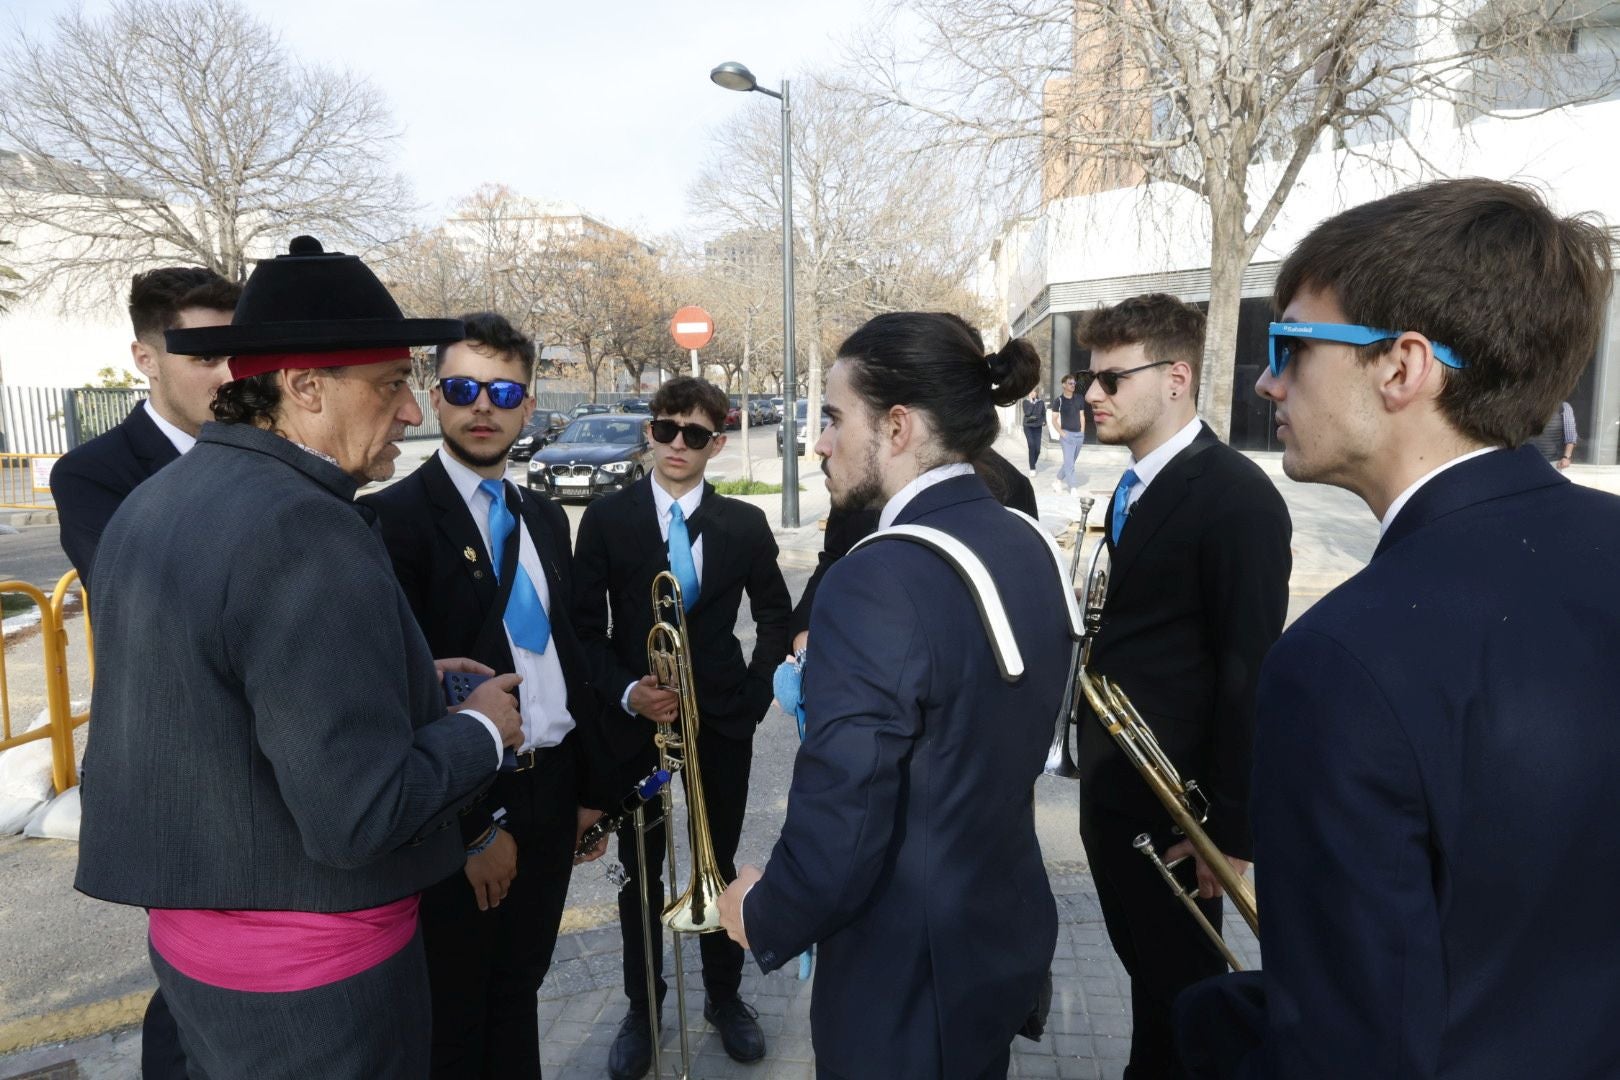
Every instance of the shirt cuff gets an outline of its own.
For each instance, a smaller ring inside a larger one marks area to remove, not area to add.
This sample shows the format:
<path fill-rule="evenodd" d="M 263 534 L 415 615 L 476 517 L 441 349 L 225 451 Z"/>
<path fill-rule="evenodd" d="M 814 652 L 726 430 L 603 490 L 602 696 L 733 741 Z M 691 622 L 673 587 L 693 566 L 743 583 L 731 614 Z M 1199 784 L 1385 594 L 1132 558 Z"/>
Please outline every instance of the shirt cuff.
<path fill-rule="evenodd" d="M 476 719 L 487 729 L 495 743 L 496 760 L 495 765 L 498 770 L 504 759 L 504 744 L 498 729 L 487 717 L 478 711 L 467 709 L 462 709 L 459 714 Z"/>
<path fill-rule="evenodd" d="M 626 714 L 634 716 L 636 711 L 630 706 L 630 697 L 633 690 L 639 684 L 636 682 L 631 682 L 626 688 L 620 700 L 621 707 Z"/>

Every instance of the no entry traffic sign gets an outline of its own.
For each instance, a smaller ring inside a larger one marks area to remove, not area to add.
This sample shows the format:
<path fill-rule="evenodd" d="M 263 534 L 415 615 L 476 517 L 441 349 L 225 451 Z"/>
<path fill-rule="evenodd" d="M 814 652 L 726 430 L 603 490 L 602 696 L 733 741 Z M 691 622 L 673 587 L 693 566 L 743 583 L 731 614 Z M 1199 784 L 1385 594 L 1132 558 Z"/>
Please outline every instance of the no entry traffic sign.
<path fill-rule="evenodd" d="M 712 339 L 714 332 L 714 323 L 710 316 L 704 309 L 694 306 L 687 306 L 677 310 L 670 323 L 670 330 L 676 344 L 682 348 L 690 350 L 702 349 Z"/>

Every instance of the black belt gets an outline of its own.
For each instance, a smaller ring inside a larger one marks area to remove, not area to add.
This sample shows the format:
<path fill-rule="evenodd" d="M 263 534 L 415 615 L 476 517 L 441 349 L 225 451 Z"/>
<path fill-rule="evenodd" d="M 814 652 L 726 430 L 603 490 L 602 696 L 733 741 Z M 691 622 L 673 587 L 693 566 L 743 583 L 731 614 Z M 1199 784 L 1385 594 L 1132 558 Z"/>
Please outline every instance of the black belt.
<path fill-rule="evenodd" d="M 504 773 L 520 773 L 534 769 L 562 747 L 562 743 L 555 746 L 536 748 L 522 752 L 513 752 L 509 760 L 504 757 L 499 770 Z"/>

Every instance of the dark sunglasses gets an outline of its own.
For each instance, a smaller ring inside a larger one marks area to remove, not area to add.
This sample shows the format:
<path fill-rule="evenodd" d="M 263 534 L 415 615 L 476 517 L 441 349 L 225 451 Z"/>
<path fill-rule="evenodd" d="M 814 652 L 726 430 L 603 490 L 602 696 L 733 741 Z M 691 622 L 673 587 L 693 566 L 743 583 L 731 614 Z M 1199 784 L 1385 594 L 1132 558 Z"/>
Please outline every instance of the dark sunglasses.
<path fill-rule="evenodd" d="M 527 392 L 524 383 L 503 379 L 498 379 L 485 382 L 465 377 L 444 377 L 437 382 L 445 400 L 454 406 L 465 407 L 475 403 L 481 390 L 487 390 L 491 404 L 498 408 L 509 410 L 519 407 L 525 399 Z"/>
<path fill-rule="evenodd" d="M 670 444 L 678 433 L 682 436 L 686 447 L 693 450 L 702 450 L 717 433 L 694 423 L 681 424 L 669 419 L 656 419 L 650 422 L 651 437 L 660 444 Z"/>
<path fill-rule="evenodd" d="M 1175 361 L 1158 361 L 1122 371 L 1103 370 L 1099 371 L 1084 369 L 1075 373 L 1082 395 L 1088 392 L 1093 381 L 1100 383 L 1104 392 L 1111 396 L 1118 392 L 1120 380 L 1136 373 L 1156 367 L 1170 364 Z"/>

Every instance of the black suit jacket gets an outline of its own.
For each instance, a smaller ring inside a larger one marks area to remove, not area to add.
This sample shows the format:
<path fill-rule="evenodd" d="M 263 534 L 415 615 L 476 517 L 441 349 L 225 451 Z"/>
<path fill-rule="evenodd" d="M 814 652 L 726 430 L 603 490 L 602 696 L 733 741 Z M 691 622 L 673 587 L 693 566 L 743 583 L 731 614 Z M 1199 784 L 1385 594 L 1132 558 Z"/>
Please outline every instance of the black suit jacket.
<path fill-rule="evenodd" d="M 436 453 L 409 476 L 358 501 L 373 512 L 405 595 L 435 658 L 466 656 L 503 673 L 513 671 L 514 663 L 505 632 L 487 617 L 497 598 L 497 580 L 477 524 Z M 590 802 L 606 806 L 611 796 L 598 726 L 602 703 L 590 680 L 586 657 L 571 620 L 573 575 L 568 522 L 562 508 L 508 483 L 509 504 L 516 499 L 518 515 L 535 546 L 546 577 L 552 638 L 567 686 L 567 706 L 574 719 L 581 749 L 581 788 Z M 473 838 L 482 833 L 494 806 L 480 804 L 463 815 L 463 831 Z"/>
<path fill-rule="evenodd" d="M 778 548 L 763 511 L 751 504 L 720 496 L 706 483 L 698 510 L 687 520 L 692 541 L 704 540 L 700 596 L 686 616 L 697 700 L 702 725 L 727 738 L 748 739 L 771 705 L 773 672 L 788 651 L 791 601 L 777 562 Z M 603 733 L 616 760 L 629 762 L 651 744 L 653 725 L 625 714 L 619 703 L 627 685 L 648 673 L 646 641 L 652 625 L 651 584 L 656 573 L 668 569 L 667 546 L 660 533 L 649 476 L 589 506 L 580 522 L 576 552 L 576 624 L 591 664 L 592 678 L 609 702 L 604 711 Z M 753 657 L 745 662 L 735 630 L 740 602 L 746 590 L 757 634 Z"/>
<path fill-rule="evenodd" d="M 58 513 L 60 543 L 88 592 L 98 542 L 108 522 L 133 489 L 179 456 L 179 452 L 148 415 L 143 404 L 138 404 L 119 425 L 64 455 L 52 469 L 50 484 Z"/>
<path fill-rule="evenodd" d="M 1251 762 L 1254 696 L 1261 660 L 1280 634 L 1286 613 L 1291 557 L 1291 522 L 1281 494 L 1258 466 L 1219 441 L 1206 425 L 1191 445 L 1171 460 L 1140 497 L 1112 550 L 1112 574 L 1101 627 L 1089 668 L 1116 681 L 1139 710 L 1184 778 L 1196 779 L 1212 804 L 1207 829 L 1222 851 L 1245 859 L 1253 856 L 1247 809 Z M 1156 822 L 1168 816 L 1102 725 L 1089 715 L 1080 726 L 1079 757 L 1083 798 L 1092 803 Z"/>

